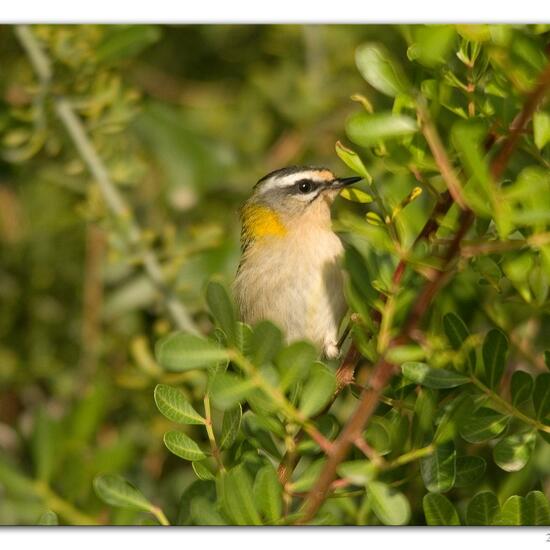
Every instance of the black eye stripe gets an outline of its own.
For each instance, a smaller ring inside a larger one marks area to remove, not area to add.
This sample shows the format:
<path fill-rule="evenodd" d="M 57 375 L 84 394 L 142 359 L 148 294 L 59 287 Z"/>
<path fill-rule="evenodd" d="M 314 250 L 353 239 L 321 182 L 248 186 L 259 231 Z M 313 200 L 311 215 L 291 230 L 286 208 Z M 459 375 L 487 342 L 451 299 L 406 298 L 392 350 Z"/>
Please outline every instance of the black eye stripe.
<path fill-rule="evenodd" d="M 315 191 L 319 188 L 321 184 L 310 179 L 301 179 L 290 186 L 291 193 L 296 194 L 308 194 Z"/>

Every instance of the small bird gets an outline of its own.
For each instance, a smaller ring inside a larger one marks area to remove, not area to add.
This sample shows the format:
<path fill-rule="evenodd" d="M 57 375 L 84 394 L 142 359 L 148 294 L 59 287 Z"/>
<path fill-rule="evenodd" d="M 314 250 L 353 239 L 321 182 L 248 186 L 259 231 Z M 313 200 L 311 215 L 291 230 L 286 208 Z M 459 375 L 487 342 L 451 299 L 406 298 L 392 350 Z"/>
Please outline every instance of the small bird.
<path fill-rule="evenodd" d="M 233 288 L 241 319 L 248 324 L 254 324 L 261 320 L 270 320 L 281 328 L 288 342 L 304 339 L 312 341 L 326 358 L 338 358 L 338 329 L 346 310 L 343 288 L 343 275 L 340 264 L 343 254 L 343 246 L 338 236 L 332 231 L 330 208 L 335 198 L 344 187 L 363 179 L 359 177 L 337 178 L 330 169 L 305 166 L 293 166 L 274 171 L 259 180 L 254 187 L 252 195 L 241 208 L 242 229 L 241 234 L 242 255 Z"/>

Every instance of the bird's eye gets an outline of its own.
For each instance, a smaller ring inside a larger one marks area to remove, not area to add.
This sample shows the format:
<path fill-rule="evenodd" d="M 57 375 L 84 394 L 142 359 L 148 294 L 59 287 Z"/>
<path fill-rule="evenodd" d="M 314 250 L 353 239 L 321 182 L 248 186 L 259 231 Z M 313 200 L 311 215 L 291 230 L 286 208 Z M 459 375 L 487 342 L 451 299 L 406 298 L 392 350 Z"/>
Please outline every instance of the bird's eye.
<path fill-rule="evenodd" d="M 301 193 L 309 193 L 312 189 L 312 184 L 311 182 L 307 180 L 303 180 L 298 183 L 298 188 Z"/>

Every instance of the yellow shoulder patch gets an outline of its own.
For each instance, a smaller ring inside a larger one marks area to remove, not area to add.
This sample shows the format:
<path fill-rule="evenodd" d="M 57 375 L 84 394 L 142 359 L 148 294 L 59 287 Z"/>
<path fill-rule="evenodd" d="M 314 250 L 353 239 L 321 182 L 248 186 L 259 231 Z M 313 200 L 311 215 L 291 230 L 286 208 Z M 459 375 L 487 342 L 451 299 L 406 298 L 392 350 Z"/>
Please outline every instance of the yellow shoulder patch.
<path fill-rule="evenodd" d="M 252 204 L 250 205 L 245 205 L 242 210 L 243 236 L 243 240 L 248 241 L 267 236 L 284 236 L 287 231 L 276 212 L 265 206 Z"/>

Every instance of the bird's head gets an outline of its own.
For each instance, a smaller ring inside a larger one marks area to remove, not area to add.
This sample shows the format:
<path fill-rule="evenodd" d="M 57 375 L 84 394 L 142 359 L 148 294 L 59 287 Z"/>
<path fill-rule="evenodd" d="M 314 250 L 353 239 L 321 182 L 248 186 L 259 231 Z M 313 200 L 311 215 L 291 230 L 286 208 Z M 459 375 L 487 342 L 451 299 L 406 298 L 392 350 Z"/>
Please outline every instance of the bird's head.
<path fill-rule="evenodd" d="M 253 194 L 243 207 L 242 214 L 244 232 L 251 237 L 270 235 L 282 235 L 292 226 L 304 224 L 325 224 L 330 223 L 330 206 L 340 191 L 345 187 L 362 179 L 358 177 L 340 178 L 336 177 L 331 170 L 325 168 L 304 166 L 293 166 L 274 171 L 261 178 L 254 187 Z"/>

